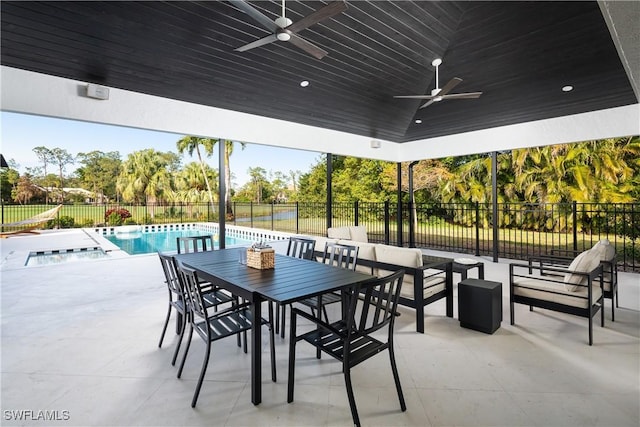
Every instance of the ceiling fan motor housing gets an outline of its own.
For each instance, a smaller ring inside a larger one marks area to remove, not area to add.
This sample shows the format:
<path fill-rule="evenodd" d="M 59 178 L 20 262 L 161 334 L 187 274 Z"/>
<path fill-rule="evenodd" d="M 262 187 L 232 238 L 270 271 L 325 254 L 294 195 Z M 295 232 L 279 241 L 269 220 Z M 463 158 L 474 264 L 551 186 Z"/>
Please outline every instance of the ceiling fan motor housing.
<path fill-rule="evenodd" d="M 276 30 L 276 36 L 278 40 L 283 41 L 289 41 L 291 37 L 290 33 L 286 30 L 283 28 Z"/>

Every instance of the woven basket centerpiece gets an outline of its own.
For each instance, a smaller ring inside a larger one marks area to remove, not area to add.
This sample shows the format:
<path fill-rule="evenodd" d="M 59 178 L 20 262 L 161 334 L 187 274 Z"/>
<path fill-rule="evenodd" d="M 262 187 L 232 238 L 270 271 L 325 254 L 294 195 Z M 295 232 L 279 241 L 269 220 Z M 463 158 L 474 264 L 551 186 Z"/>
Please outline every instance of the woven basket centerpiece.
<path fill-rule="evenodd" d="M 274 249 L 268 246 L 263 246 L 257 245 L 247 249 L 247 266 L 252 268 L 259 269 L 273 269 L 275 266 L 275 253 Z"/>

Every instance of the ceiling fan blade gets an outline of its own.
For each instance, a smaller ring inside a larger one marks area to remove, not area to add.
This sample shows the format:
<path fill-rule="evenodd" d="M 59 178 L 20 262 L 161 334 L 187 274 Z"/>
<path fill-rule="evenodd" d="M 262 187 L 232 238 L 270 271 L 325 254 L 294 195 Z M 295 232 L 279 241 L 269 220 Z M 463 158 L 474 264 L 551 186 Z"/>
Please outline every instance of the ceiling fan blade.
<path fill-rule="evenodd" d="M 309 27 L 310 26 L 323 20 L 341 13 L 347 9 L 347 4 L 343 1 L 334 1 L 290 25 L 286 29 L 294 33 L 298 32 Z"/>
<path fill-rule="evenodd" d="M 404 96 L 394 96 L 394 98 L 413 99 L 431 99 L 435 98 L 435 96 L 429 95 L 408 95 Z"/>
<path fill-rule="evenodd" d="M 253 18 L 257 22 L 267 29 L 274 32 L 279 28 L 275 23 L 275 22 L 260 12 L 252 6 L 243 0 L 229 0 L 233 5 Z"/>
<path fill-rule="evenodd" d="M 234 49 L 236 51 L 242 52 L 261 46 L 277 41 L 277 36 L 274 34 L 267 36 L 245 45 Z"/>
<path fill-rule="evenodd" d="M 419 109 L 422 109 L 429 106 L 430 105 L 436 102 L 436 101 L 432 99 L 421 106 L 420 105 Z"/>
<path fill-rule="evenodd" d="M 292 33 L 289 42 L 290 43 L 303 50 L 313 56 L 317 59 L 321 59 L 329 53 L 295 34 Z"/>
<path fill-rule="evenodd" d="M 481 94 L 482 96 L 482 92 L 471 92 L 469 93 L 460 93 L 443 95 L 444 100 L 445 99 L 474 99 L 480 97 Z"/>
<path fill-rule="evenodd" d="M 456 86 L 461 82 L 462 82 L 462 79 L 455 77 L 454 77 L 439 91 L 437 95 L 439 96 L 443 96 L 453 89 Z"/>

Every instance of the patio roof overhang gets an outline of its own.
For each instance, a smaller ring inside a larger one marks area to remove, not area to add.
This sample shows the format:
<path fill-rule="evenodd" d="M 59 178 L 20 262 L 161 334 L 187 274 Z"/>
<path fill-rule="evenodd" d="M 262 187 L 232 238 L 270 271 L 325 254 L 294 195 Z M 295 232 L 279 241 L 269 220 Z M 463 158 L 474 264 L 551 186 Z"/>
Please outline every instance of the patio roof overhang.
<path fill-rule="evenodd" d="M 239 141 L 342 155 L 398 162 L 505 150 L 509 149 L 640 134 L 640 108 L 638 104 L 579 114 L 415 141 L 401 144 L 379 139 L 381 148 L 371 148 L 372 138 L 358 135 L 244 113 L 167 99 L 111 88 L 109 100 L 104 101 L 88 98 L 83 95 L 86 83 L 6 67 L 2 67 L 2 110 L 137 128 L 149 129 L 174 133 L 216 137 Z"/>
<path fill-rule="evenodd" d="M 331 51 L 321 62 L 289 46 L 271 46 L 243 53 L 233 52 L 232 46 L 264 33 L 227 2 L 129 2 L 2 2 L 2 110 L 256 143 L 399 162 L 594 139 L 640 134 L 639 73 L 640 2 L 565 2 L 487 2 L 421 2 L 415 12 L 423 26 L 411 25 L 405 9 L 415 3 L 351 1 L 347 12 L 304 33 L 305 37 Z M 391 94 L 426 92 L 433 84 L 433 70 L 428 64 L 435 55 L 444 57 L 449 70 L 443 81 L 457 74 L 481 87 L 461 86 L 460 91 L 483 90 L 483 96 L 476 100 L 448 102 L 420 110 L 418 102 L 400 103 Z M 320 2 L 289 1 L 291 16 L 303 16 L 324 5 Z M 98 100 L 86 97 L 86 83 L 101 84 L 110 88 L 109 100 Z M 289 87 L 301 75 L 309 76 L 315 91 L 304 93 Z M 176 30 L 187 21 L 193 26 L 182 45 L 176 45 Z M 267 15 L 279 10 L 274 2 L 253 2 Z M 175 69 L 177 56 L 183 64 L 188 51 L 197 65 Z M 558 89 L 569 79 L 577 88 L 567 96 Z M 381 22 L 395 22 L 400 31 L 387 35 Z M 367 58 L 350 59 L 356 49 L 368 50 Z M 244 75 L 252 68 L 251 79 L 232 80 L 229 74 Z M 356 73 L 361 84 L 338 77 Z M 353 28 L 366 28 L 367 39 L 354 34 Z M 551 19 L 533 23 L 533 12 Z M 380 141 L 380 149 L 370 147 L 373 140 Z M 415 118 L 424 118 L 421 126 L 414 125 Z M 181 14 L 167 14 L 166 7 Z M 132 44 L 124 50 L 122 40 Z"/>

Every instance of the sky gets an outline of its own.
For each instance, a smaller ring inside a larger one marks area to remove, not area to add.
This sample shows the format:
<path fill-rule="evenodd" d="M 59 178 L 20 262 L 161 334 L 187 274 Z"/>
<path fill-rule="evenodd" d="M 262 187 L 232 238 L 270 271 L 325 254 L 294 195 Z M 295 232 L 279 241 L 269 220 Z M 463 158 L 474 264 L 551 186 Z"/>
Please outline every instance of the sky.
<path fill-rule="evenodd" d="M 33 151 L 34 147 L 41 146 L 66 149 L 74 157 L 80 152 L 88 152 L 96 150 L 105 152 L 118 151 L 124 161 L 129 153 L 148 148 L 153 148 L 158 151 L 172 151 L 177 153 L 176 142 L 185 135 L 69 120 L 7 112 L 0 112 L 1 152 L 7 161 L 15 161 L 21 173 L 25 172 L 27 167 L 37 167 L 42 166 Z M 322 153 L 253 144 L 246 144 L 244 150 L 237 144 L 229 161 L 234 178 L 231 186 L 237 189 L 249 181 L 247 170 L 252 167 L 262 167 L 268 172 L 281 171 L 287 175 L 290 170 L 306 172 L 322 157 Z M 213 168 L 218 169 L 218 157 L 216 148 L 213 157 L 204 160 Z M 186 153 L 182 156 L 183 164 L 198 160 L 195 151 L 192 158 Z M 64 172 L 69 176 L 79 165 L 69 165 Z"/>

